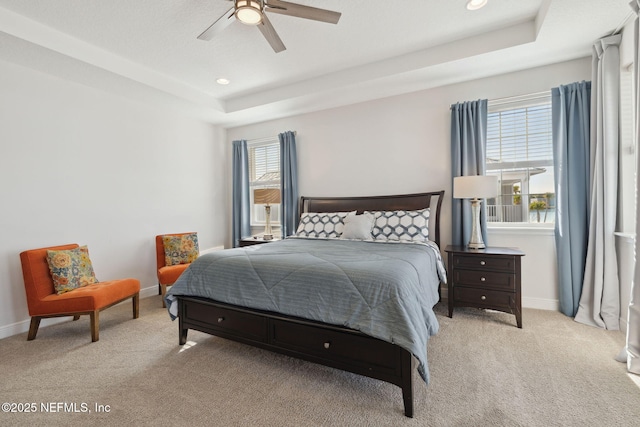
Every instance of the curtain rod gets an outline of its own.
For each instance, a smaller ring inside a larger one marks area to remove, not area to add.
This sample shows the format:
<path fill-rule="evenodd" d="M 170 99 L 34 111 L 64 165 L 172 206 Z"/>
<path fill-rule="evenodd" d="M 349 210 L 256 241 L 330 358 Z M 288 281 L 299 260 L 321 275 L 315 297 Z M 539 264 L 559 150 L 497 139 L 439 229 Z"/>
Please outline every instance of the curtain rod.
<path fill-rule="evenodd" d="M 250 139 L 247 140 L 247 143 L 257 143 L 266 142 L 279 139 L 277 135 L 274 136 L 266 137 Z M 298 136 L 297 135 L 297 131 L 293 131 L 294 135 Z"/>
<path fill-rule="evenodd" d="M 628 22 L 636 13 L 632 10 L 631 10 L 622 21 L 610 35 L 611 36 L 616 34 L 620 32 L 622 29 Z"/>
<path fill-rule="evenodd" d="M 489 99 L 487 103 L 494 104 L 501 104 L 522 101 L 526 100 L 530 100 L 548 97 L 552 96 L 550 90 L 548 91 L 538 92 L 534 93 L 514 96 L 493 99 Z"/>
<path fill-rule="evenodd" d="M 276 136 L 272 136 L 270 137 L 266 137 L 250 139 L 247 140 L 247 143 L 252 144 L 266 142 L 275 141 L 273 140 L 278 140 L 278 137 Z"/>

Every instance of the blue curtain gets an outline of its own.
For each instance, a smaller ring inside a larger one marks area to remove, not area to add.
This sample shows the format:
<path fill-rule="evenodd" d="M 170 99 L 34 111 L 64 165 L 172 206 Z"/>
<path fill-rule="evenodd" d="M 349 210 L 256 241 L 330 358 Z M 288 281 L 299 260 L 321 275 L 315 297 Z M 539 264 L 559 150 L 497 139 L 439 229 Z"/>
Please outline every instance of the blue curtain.
<path fill-rule="evenodd" d="M 291 131 L 288 131 L 283 133 L 279 134 L 280 150 L 281 180 L 281 211 L 280 215 L 282 236 L 284 238 L 294 234 L 297 228 L 298 220 L 298 182 L 297 159 L 295 133 Z"/>
<path fill-rule="evenodd" d="M 233 247 L 238 247 L 240 239 L 251 234 L 250 227 L 250 211 L 249 176 L 248 153 L 246 140 L 233 141 L 232 176 L 233 185 L 232 192 L 232 243 Z"/>
<path fill-rule="evenodd" d="M 451 148 L 452 170 L 452 189 L 453 187 L 453 178 L 460 176 L 485 175 L 486 169 L 486 138 L 487 116 L 487 99 L 453 104 L 451 108 Z M 472 224 L 472 215 L 470 202 L 466 200 L 453 198 L 452 203 L 452 245 L 466 246 L 471 236 Z M 481 206 L 481 229 L 483 240 L 487 242 L 486 229 L 486 208 L 484 202 Z"/>
<path fill-rule="evenodd" d="M 552 89 L 552 137 L 553 141 L 556 207 L 555 235 L 558 272 L 560 309 L 565 315 L 574 317 L 577 311 L 582 290 L 585 268 L 589 229 L 590 193 L 590 112 L 591 82 L 579 82 Z"/>

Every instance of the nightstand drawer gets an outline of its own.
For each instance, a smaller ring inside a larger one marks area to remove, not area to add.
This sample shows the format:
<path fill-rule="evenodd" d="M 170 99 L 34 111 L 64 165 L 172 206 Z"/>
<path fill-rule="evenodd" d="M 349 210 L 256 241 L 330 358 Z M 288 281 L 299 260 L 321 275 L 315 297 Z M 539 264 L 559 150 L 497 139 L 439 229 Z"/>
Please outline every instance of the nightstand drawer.
<path fill-rule="evenodd" d="M 456 285 L 471 286 L 486 288 L 491 288 L 501 290 L 512 291 L 516 291 L 515 280 L 515 274 L 500 273 L 488 271 L 467 270 L 457 269 L 453 271 L 453 280 Z"/>
<path fill-rule="evenodd" d="M 515 294 L 510 292 L 505 292 L 481 289 L 462 287 L 454 287 L 454 295 L 456 302 L 460 305 L 469 305 L 475 307 L 482 307 L 499 309 L 512 311 L 515 307 Z"/>
<path fill-rule="evenodd" d="M 453 260 L 453 268 L 468 268 L 483 271 L 485 270 L 500 271 L 515 273 L 515 264 L 513 256 L 506 257 L 474 255 L 461 255 L 455 254 Z"/>

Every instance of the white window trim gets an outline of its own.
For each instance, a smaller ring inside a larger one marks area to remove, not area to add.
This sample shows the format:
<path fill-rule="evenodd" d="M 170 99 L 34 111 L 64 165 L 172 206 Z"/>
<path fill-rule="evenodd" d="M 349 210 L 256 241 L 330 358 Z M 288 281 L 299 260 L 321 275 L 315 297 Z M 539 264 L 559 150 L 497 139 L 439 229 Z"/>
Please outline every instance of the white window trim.
<path fill-rule="evenodd" d="M 523 223 L 487 223 L 487 232 L 493 234 L 502 234 L 506 235 L 517 234 L 555 235 L 555 224 Z"/>
<path fill-rule="evenodd" d="M 271 136 L 273 137 L 256 138 L 258 139 L 247 140 L 247 146 L 248 150 L 270 145 L 278 144 L 279 140 L 277 136 Z M 265 228 L 266 222 L 258 222 L 254 220 L 253 210 L 254 208 L 253 199 L 253 195 L 250 194 L 250 206 L 251 210 L 250 221 L 250 225 L 252 229 L 252 233 L 261 231 Z M 278 219 L 272 220 L 271 224 L 274 230 L 278 230 L 281 226 L 279 217 Z M 276 185 L 280 186 L 281 180 L 276 181 L 267 181 L 263 183 L 265 186 L 272 185 Z M 250 179 L 249 184 L 250 193 L 252 193 L 253 188 L 254 188 Z M 250 169 L 251 165 L 249 165 Z"/>
<path fill-rule="evenodd" d="M 551 90 L 546 91 L 509 97 L 488 100 L 487 107 L 488 112 L 500 112 L 525 107 L 551 103 Z M 515 231 L 527 234 L 541 234 L 545 235 L 549 234 L 554 235 L 555 223 L 516 222 L 487 222 L 487 230 L 493 233 L 500 234 L 509 234 Z"/>

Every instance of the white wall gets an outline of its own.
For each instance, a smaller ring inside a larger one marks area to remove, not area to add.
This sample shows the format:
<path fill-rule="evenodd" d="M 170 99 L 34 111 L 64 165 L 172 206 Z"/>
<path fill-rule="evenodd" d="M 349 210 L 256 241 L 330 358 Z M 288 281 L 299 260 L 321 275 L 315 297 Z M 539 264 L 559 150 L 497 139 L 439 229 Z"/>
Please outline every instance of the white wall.
<path fill-rule="evenodd" d="M 28 330 L 29 319 L 18 253 L 28 249 L 75 242 L 88 245 L 98 280 L 132 277 L 139 279 L 146 295 L 158 293 L 155 266 L 155 235 L 170 232 L 198 231 L 201 249 L 222 245 L 227 235 L 227 183 L 225 131 L 204 122 L 146 104 L 140 104 L 39 72 L 0 61 L 0 198 L 2 206 L 0 216 L 0 338 Z"/>
<path fill-rule="evenodd" d="M 286 130 L 296 130 L 301 194 L 309 196 L 339 196 L 393 194 L 445 189 L 446 193 L 442 218 L 442 247 L 451 242 L 450 104 L 483 98 L 494 99 L 543 91 L 559 85 L 592 78 L 590 57 L 577 60 L 383 99 L 227 130 L 228 140 L 261 138 L 274 135 Z M 553 234 L 548 232 L 533 237 L 528 231 L 507 233 L 491 231 L 488 237 L 489 244 L 522 248 L 526 253 L 523 262 L 523 302 L 525 306 L 554 309 L 558 306 Z"/>

